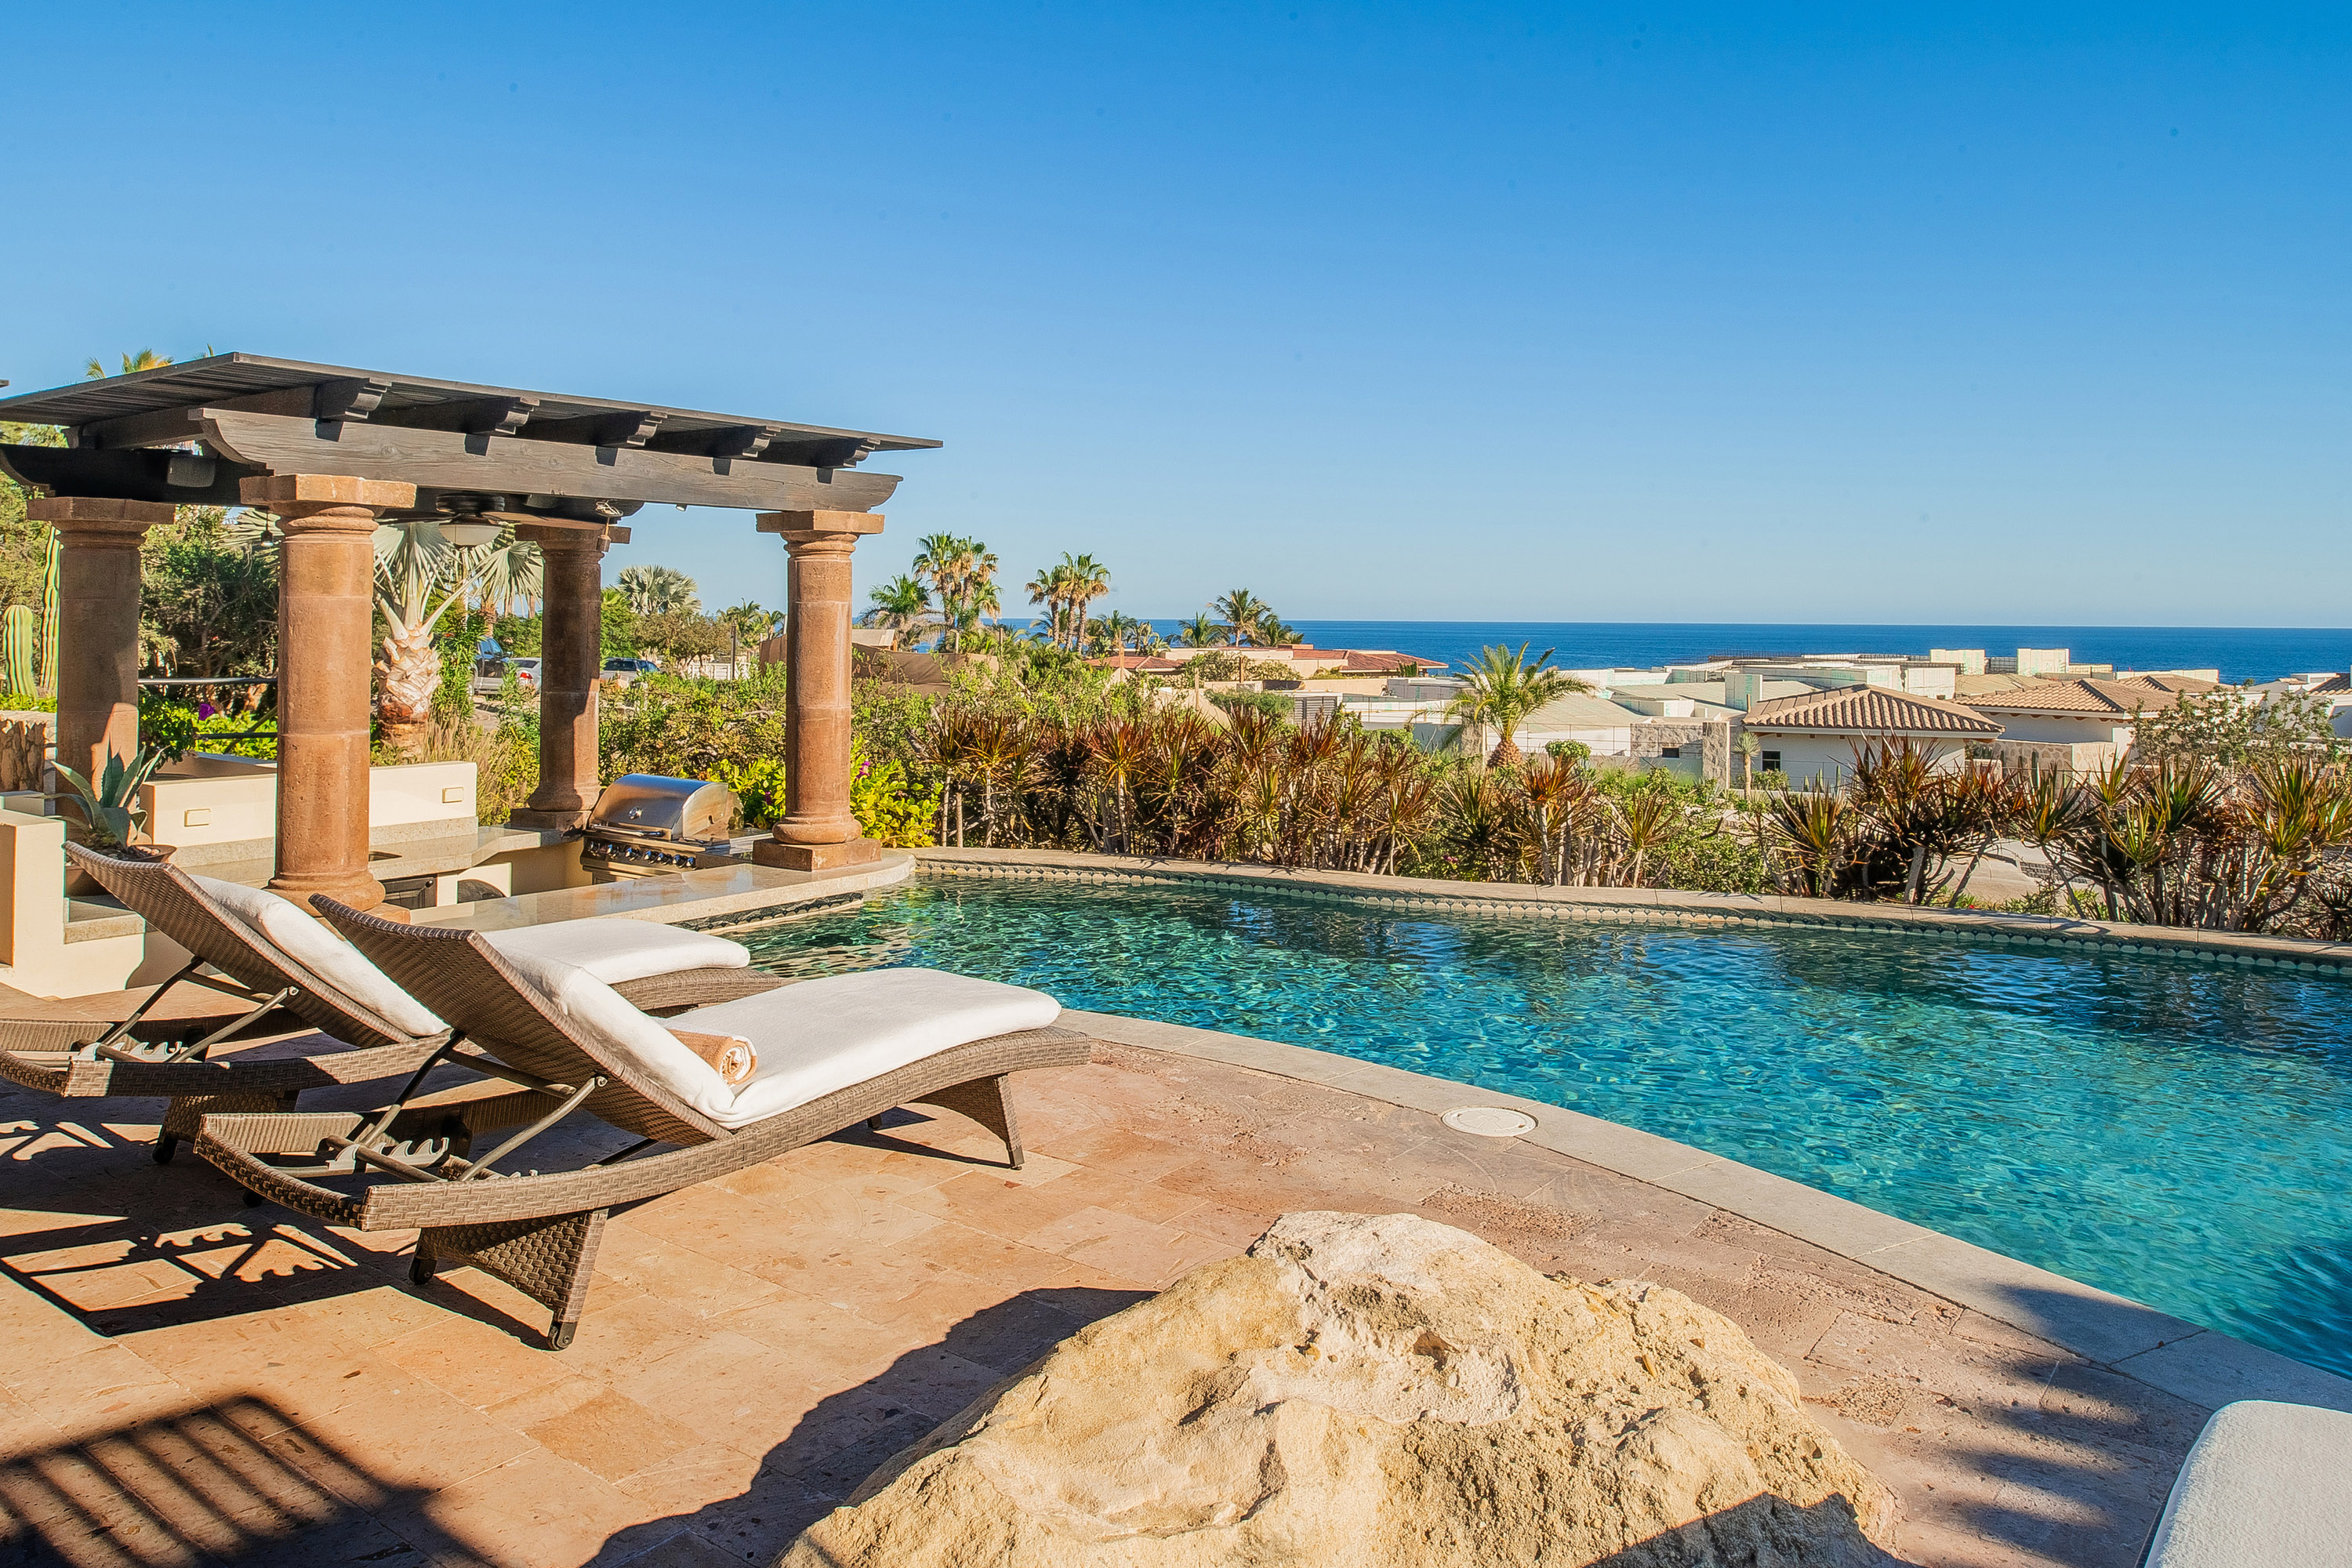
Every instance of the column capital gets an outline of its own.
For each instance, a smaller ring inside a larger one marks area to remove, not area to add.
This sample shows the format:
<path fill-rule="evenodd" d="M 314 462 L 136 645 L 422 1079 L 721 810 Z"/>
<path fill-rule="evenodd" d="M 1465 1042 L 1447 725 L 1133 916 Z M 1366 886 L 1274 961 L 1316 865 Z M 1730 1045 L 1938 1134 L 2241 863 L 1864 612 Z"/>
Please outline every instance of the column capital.
<path fill-rule="evenodd" d="M 607 529 L 588 529 L 526 523 L 520 523 L 514 528 L 517 540 L 535 544 L 544 551 L 556 552 L 574 551 L 590 552 L 601 558 L 612 542 Z"/>
<path fill-rule="evenodd" d="M 789 547 L 804 541 L 845 541 L 853 548 L 856 538 L 883 531 L 884 514 L 840 510 L 790 510 L 757 513 L 758 531 L 783 535 Z"/>
<path fill-rule="evenodd" d="M 358 508 L 374 511 L 406 510 L 415 505 L 415 488 L 413 484 L 346 476 L 307 474 L 274 474 L 241 479 L 239 489 L 243 503 L 283 513 L 295 507 L 321 510 L 328 508 Z"/>
<path fill-rule="evenodd" d="M 61 534 L 97 537 L 119 536 L 124 542 L 135 544 L 148 528 L 173 521 L 176 510 L 171 503 L 82 497 L 36 497 L 26 501 L 27 519 L 50 524 Z"/>

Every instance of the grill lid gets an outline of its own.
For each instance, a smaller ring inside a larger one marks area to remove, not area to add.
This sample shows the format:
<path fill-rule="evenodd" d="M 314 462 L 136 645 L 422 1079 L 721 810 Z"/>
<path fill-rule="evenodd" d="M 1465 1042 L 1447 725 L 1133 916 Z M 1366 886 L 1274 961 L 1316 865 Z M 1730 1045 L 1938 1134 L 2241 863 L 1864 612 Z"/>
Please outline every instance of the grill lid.
<path fill-rule="evenodd" d="M 727 840 L 738 806 L 734 793 L 718 783 L 643 774 L 621 776 L 602 790 L 585 828 L 589 835 L 705 844 Z"/>

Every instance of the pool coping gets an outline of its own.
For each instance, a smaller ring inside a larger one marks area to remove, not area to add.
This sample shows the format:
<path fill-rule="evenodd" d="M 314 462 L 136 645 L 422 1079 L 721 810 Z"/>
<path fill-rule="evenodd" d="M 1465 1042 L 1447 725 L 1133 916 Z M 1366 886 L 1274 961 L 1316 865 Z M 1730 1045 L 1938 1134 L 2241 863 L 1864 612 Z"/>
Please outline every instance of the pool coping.
<path fill-rule="evenodd" d="M 1713 926 L 1827 926 L 1909 934 L 1972 938 L 2030 947 L 2104 948 L 2122 952 L 2278 970 L 2352 973 L 2352 943 L 2142 925 L 2065 917 L 1755 895 L 1618 888 L 1557 888 L 1522 884 L 1480 883 L 1265 866 L 1034 849 L 921 848 L 914 851 L 918 870 L 934 874 L 1050 878 L 1085 881 L 1153 882 L 1259 889 L 1388 907 L 1596 920 L 1623 923 L 1668 922 Z"/>
<path fill-rule="evenodd" d="M 1691 1145 L 1548 1103 L 1313 1048 L 1129 1016 L 1069 1009 L 1062 1020 L 1104 1040 L 1265 1072 L 1436 1115 L 1465 1106 L 1495 1106 L 1520 1111 L 1536 1124 L 1517 1140 L 1708 1205 L 1853 1262 L 2043 1341 L 2084 1360 L 2208 1409 L 2239 1399 L 2270 1399 L 2352 1412 L 2352 1380 L 2017 1259 Z"/>

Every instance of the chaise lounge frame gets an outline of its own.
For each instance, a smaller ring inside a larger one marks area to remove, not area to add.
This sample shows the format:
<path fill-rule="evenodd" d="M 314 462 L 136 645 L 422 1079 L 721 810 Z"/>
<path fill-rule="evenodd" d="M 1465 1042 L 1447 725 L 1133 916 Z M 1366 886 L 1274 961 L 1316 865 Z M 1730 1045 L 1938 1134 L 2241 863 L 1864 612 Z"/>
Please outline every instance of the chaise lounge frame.
<path fill-rule="evenodd" d="M 1003 1140 L 1013 1169 L 1024 1159 L 1006 1080 L 1016 1071 L 1085 1063 L 1091 1051 L 1087 1036 L 1058 1026 L 1020 1031 L 961 1045 L 734 1131 L 721 1127 L 578 1032 L 474 931 L 403 925 L 350 909 L 320 895 L 312 903 L 372 961 L 459 1031 L 441 1050 L 476 1068 L 521 1085 L 520 1091 L 448 1108 L 408 1105 L 407 1093 L 378 1113 L 214 1113 L 203 1119 L 196 1151 L 251 1191 L 323 1223 L 365 1231 L 418 1229 L 411 1279 L 423 1285 L 444 1265 L 471 1265 L 503 1279 L 551 1310 L 547 1349 L 561 1351 L 572 1341 L 608 1211 L 753 1165 L 909 1102 L 931 1104 L 969 1116 Z M 558 1121 L 581 1110 L 640 1137 L 640 1142 L 581 1169 L 506 1175 L 489 1168 Z M 495 1128 L 529 1123 L 525 1131 L 477 1162 L 467 1157 L 475 1138 Z M 319 1184 L 314 1176 L 389 1176 L 352 1194 Z M 310 1156 L 311 1165 L 273 1165 L 268 1157 Z M 635 1158 L 659 1142 L 680 1147 Z"/>
<path fill-rule="evenodd" d="M 66 853 L 119 900 L 191 953 L 190 963 L 153 990 L 121 1021 L 0 1019 L 0 1077 L 28 1089 L 66 1098 L 167 1097 L 171 1100 L 152 1153 L 156 1163 L 169 1163 L 180 1141 L 194 1138 L 205 1114 L 291 1110 L 305 1089 L 373 1081 L 415 1071 L 445 1046 L 447 1032 L 415 1037 L 251 931 L 175 866 L 112 858 L 68 843 Z M 208 963 L 258 998 L 252 1009 L 191 1042 L 174 1037 L 142 1037 L 142 1022 L 166 992 Z M 759 970 L 713 967 L 677 972 L 614 987 L 641 1010 L 666 1014 L 760 994 L 784 983 Z M 210 1049 L 278 1009 L 354 1049 L 259 1060 L 214 1059 Z"/>

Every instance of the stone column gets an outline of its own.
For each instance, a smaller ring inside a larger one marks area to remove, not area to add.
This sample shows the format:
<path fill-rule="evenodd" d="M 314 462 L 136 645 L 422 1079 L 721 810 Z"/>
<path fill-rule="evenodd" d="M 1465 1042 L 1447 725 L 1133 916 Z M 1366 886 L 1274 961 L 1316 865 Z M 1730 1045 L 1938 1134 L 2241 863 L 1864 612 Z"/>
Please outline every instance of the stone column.
<path fill-rule="evenodd" d="M 373 533 L 381 512 L 415 506 L 414 485 L 347 477 L 301 474 L 247 479 L 240 484 L 242 500 L 277 514 L 284 538 L 280 566 L 277 870 L 268 886 L 300 905 L 320 892 L 362 910 L 381 905 L 383 889 L 369 871 L 370 753 Z"/>
<path fill-rule="evenodd" d="M 543 553 L 543 632 L 538 688 L 540 709 L 540 782 L 524 807 L 510 818 L 516 826 L 563 830 L 583 824 L 600 791 L 597 688 L 601 668 L 602 559 L 608 544 L 604 531 L 523 525 L 517 536 L 539 544 Z"/>
<path fill-rule="evenodd" d="M 817 871 L 865 863 L 878 858 L 879 847 L 863 837 L 850 806 L 852 552 L 858 537 L 881 531 L 881 514 L 818 510 L 760 513 L 759 529 L 782 534 L 791 555 L 788 576 L 787 814 L 754 852 L 757 864 Z"/>
<path fill-rule="evenodd" d="M 111 751 L 129 761 L 138 749 L 138 636 L 142 597 L 140 547 L 147 528 L 173 521 L 174 508 L 168 503 L 85 498 L 36 498 L 27 502 L 27 518 L 53 525 L 59 534 L 56 743 L 58 759 L 96 783 Z"/>

